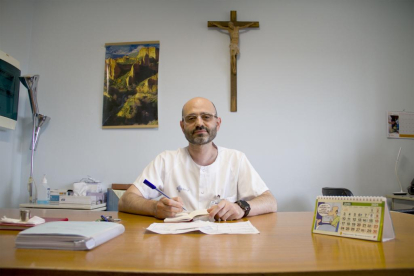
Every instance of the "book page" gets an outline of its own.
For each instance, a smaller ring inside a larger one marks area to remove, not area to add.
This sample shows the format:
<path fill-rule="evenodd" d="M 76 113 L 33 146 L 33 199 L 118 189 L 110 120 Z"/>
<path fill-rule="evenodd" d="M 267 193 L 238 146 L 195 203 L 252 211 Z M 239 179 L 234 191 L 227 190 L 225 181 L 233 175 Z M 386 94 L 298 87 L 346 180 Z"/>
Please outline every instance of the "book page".
<path fill-rule="evenodd" d="M 200 209 L 198 210 L 192 211 L 191 213 L 185 212 L 180 213 L 175 216 L 177 217 L 172 218 L 168 218 L 164 219 L 164 222 L 169 222 L 167 223 L 176 222 L 185 222 L 193 220 L 195 217 L 199 216 L 203 216 L 208 215 L 207 209 Z"/>

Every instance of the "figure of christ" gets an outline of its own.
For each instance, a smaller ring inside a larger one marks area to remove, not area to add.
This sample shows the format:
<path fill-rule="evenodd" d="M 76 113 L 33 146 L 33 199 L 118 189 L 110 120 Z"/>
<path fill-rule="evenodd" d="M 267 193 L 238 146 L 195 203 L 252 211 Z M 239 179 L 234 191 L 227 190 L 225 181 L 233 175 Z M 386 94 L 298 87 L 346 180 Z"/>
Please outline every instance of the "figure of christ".
<path fill-rule="evenodd" d="M 239 48 L 239 30 L 245 28 L 246 28 L 254 24 L 256 22 L 251 22 L 245 25 L 241 26 L 235 26 L 233 22 L 230 21 L 228 24 L 228 27 L 225 27 L 217 23 L 212 22 L 213 25 L 229 32 L 231 40 L 230 44 L 231 66 L 233 75 L 234 74 L 236 74 L 237 70 L 236 61 L 237 55 L 240 53 Z"/>

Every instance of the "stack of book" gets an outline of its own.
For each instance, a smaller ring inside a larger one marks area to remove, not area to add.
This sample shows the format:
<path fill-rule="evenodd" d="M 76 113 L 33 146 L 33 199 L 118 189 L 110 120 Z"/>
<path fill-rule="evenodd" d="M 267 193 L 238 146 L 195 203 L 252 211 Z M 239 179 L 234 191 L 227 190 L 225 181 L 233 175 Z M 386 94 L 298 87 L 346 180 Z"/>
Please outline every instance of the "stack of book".
<path fill-rule="evenodd" d="M 97 222 L 75 221 L 70 221 L 66 222 L 56 222 L 46 223 L 23 231 L 18 234 L 15 243 L 17 248 L 40 249 L 76 250 L 90 250 L 124 233 L 125 227 L 121 224 L 110 222 Z"/>

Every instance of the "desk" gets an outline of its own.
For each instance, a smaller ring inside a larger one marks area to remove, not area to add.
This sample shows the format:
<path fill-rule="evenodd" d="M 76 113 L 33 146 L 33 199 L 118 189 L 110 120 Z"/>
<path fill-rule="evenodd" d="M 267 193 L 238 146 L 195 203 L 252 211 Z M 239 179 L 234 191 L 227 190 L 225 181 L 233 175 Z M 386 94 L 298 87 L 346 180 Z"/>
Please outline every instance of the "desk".
<path fill-rule="evenodd" d="M 391 195 L 387 195 L 386 198 L 390 198 L 391 200 L 391 210 L 396 210 L 395 203 L 405 204 L 403 206 L 403 208 L 397 208 L 400 209 L 409 209 L 414 208 L 414 196 L 412 195 L 397 195 L 389 194 Z M 395 202 L 396 201 L 398 202 Z"/>
<path fill-rule="evenodd" d="M 27 209 L 25 208 L 33 209 L 31 208 L 42 209 L 63 209 L 82 210 L 103 211 L 107 210 L 106 209 L 106 203 L 89 205 L 87 204 L 55 204 L 57 205 L 51 204 L 36 204 L 26 203 L 24 204 L 20 204 L 19 207 Z"/>
<path fill-rule="evenodd" d="M 161 222 L 153 218 L 114 212 L 100 212 L 107 215 L 119 215 L 126 229 L 124 234 L 90 251 L 68 251 L 15 249 L 14 241 L 17 231 L 0 231 L 0 275 L 27 275 L 29 272 L 36 275 L 120 275 L 124 276 L 133 274 L 150 275 L 183 275 L 206 274 L 222 275 L 237 274 L 276 275 L 373 275 L 377 276 L 388 275 L 414 275 L 414 215 L 391 212 L 397 239 L 384 243 L 314 234 L 310 234 L 313 214 L 309 212 L 275 213 L 248 218 L 261 233 L 256 235 L 207 235 L 196 232 L 177 235 L 161 235 L 152 233 L 145 230 L 152 222 Z M 54 215 L 65 212 L 64 216 L 70 219 L 94 220 L 101 213 L 89 211 L 43 210 L 42 215 L 52 216 L 50 211 L 55 211 Z M 11 214 L 18 216 L 18 210 L 0 209 L 0 216 Z"/>

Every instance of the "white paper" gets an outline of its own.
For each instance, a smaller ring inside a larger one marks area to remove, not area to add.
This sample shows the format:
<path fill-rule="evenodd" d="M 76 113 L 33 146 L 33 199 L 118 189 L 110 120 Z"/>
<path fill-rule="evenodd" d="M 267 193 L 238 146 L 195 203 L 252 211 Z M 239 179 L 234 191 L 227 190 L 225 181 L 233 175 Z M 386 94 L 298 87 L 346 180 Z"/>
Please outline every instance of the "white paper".
<path fill-rule="evenodd" d="M 10 223 L 19 224 L 31 224 L 36 225 L 44 223 L 45 221 L 44 219 L 37 216 L 34 216 L 28 220 L 29 221 L 24 222 L 19 219 L 14 219 L 3 216 L 0 220 L 0 222 Z"/>
<path fill-rule="evenodd" d="M 385 201 L 384 219 L 383 226 L 383 231 L 382 240 L 383 242 L 395 239 L 395 234 L 393 225 L 386 200 Z"/>
<path fill-rule="evenodd" d="M 257 234 L 261 233 L 248 221 L 247 222 L 229 223 L 216 223 L 205 221 L 194 221 L 196 222 L 184 223 L 154 223 L 149 226 L 147 230 L 160 234 L 178 234 L 190 232 L 195 231 L 199 231 L 206 234 Z"/>

